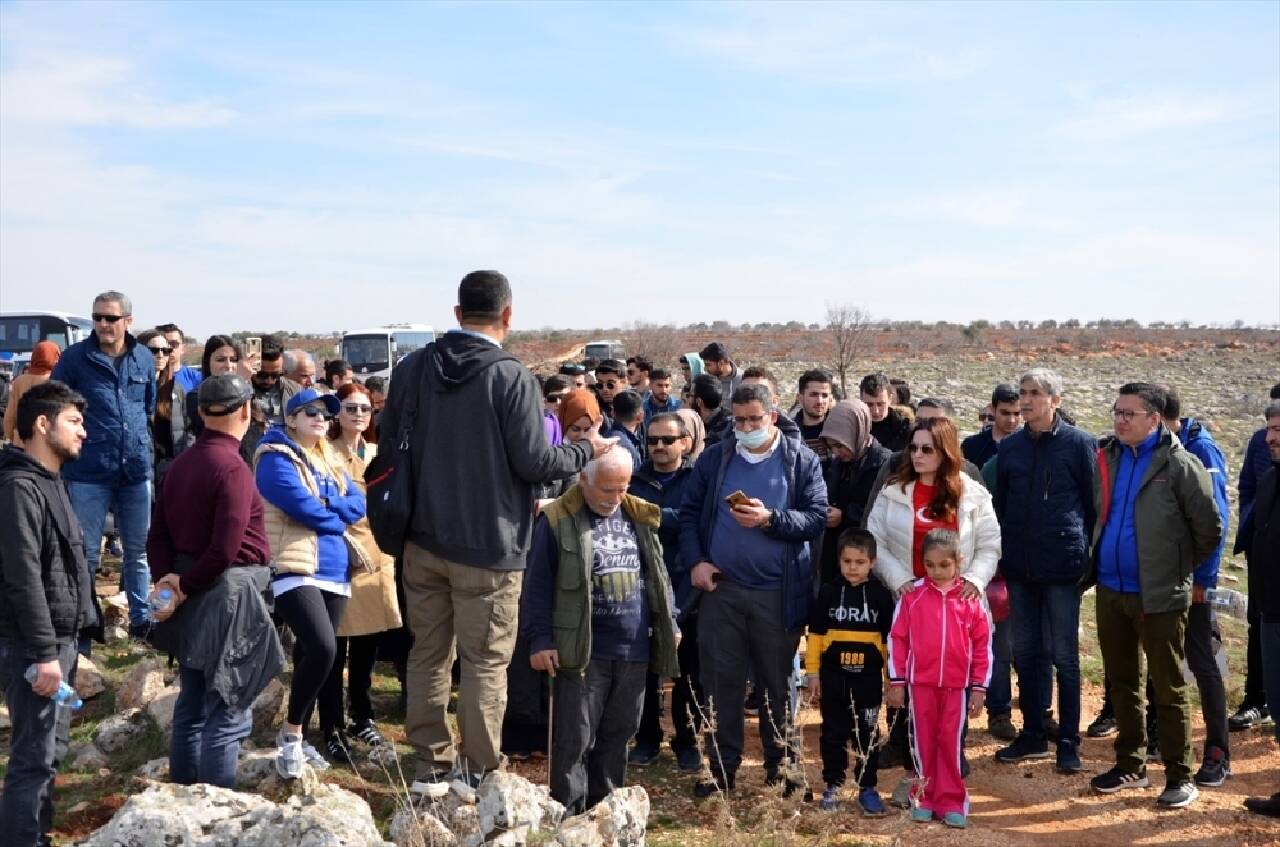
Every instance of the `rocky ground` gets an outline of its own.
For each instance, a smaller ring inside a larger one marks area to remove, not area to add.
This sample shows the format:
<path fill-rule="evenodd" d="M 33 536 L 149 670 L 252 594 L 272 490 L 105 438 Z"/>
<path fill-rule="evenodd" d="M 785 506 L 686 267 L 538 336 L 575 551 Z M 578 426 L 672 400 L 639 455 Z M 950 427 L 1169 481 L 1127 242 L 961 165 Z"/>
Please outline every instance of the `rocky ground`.
<path fill-rule="evenodd" d="M 1206 789 L 1191 811 L 1160 814 L 1153 806 L 1162 778 L 1158 764 L 1152 768 L 1154 789 L 1106 799 L 1087 792 L 1088 773 L 1072 778 L 1055 775 L 1049 761 L 1021 767 L 999 766 L 991 757 L 997 745 L 978 718 L 969 737 L 973 815 L 970 829 L 962 834 L 909 823 L 902 814 L 871 822 L 850 811 L 822 815 L 814 805 L 771 795 L 748 759 L 735 798 L 697 803 L 689 796 L 690 780 L 677 774 L 670 758 L 630 776 L 648 791 L 650 808 L 648 843 L 660 847 L 683 845 L 790 845 L 934 843 L 957 845 L 1126 844 L 1255 845 L 1280 843 L 1280 824 L 1247 814 L 1240 804 L 1243 797 L 1280 791 L 1280 756 L 1265 730 L 1233 735 L 1234 778 L 1220 789 Z M 1112 355 L 1107 352 L 937 356 L 929 353 L 880 357 L 875 368 L 908 379 L 916 397 L 941 396 L 953 401 L 963 429 L 976 429 L 976 415 L 995 381 L 1011 380 L 1034 363 L 1057 368 L 1066 381 L 1066 404 L 1088 430 L 1101 435 L 1111 427 L 1108 412 L 1119 384 L 1133 380 L 1166 381 L 1181 390 L 1185 411 L 1205 421 L 1226 453 L 1234 485 L 1247 437 L 1260 426 L 1267 389 L 1280 378 L 1274 350 L 1204 348 L 1147 355 Z M 73 749 L 57 780 L 55 843 L 75 844 L 109 821 L 128 799 L 146 790 L 148 777 L 162 777 L 174 694 L 173 671 L 144 649 L 119 640 L 95 650 L 95 667 L 83 670 L 78 683 L 88 702 L 73 722 Z M 386 736 L 397 742 L 402 760 L 377 762 L 358 750 L 358 769 L 334 768 L 321 778 L 362 798 L 385 839 L 395 813 L 404 807 L 404 776 L 412 773 L 394 678 L 381 673 L 375 679 L 375 700 Z M 1093 636 L 1091 598 L 1086 598 L 1082 639 L 1087 721 L 1100 701 L 1101 669 Z M 1244 651 L 1244 625 L 1228 620 L 1221 627 L 1230 664 L 1230 702 L 1238 702 Z M 280 715 L 283 687 L 269 691 L 257 708 L 253 744 L 266 749 Z M 818 781 L 817 711 L 807 710 L 801 715 L 809 778 Z M 1110 766 L 1110 741 L 1088 740 L 1082 752 L 1091 774 Z M 781 357 L 772 364 L 785 390 L 809 363 Z M 1228 555 L 1223 568 L 1223 585 L 1244 586 L 1243 559 Z M 269 753 L 246 755 L 246 783 L 261 778 Z M 514 766 L 515 773 L 545 783 L 545 760 Z M 0 711 L 0 774 L 5 767 L 8 742 L 5 715 Z M 880 786 L 890 791 L 900 772 L 885 773 Z M 118 588 L 103 580 L 99 593 L 110 598 Z M 119 604 L 107 603 L 114 624 L 121 620 Z M 1197 713 L 1193 722 L 1198 743 L 1204 731 Z"/>

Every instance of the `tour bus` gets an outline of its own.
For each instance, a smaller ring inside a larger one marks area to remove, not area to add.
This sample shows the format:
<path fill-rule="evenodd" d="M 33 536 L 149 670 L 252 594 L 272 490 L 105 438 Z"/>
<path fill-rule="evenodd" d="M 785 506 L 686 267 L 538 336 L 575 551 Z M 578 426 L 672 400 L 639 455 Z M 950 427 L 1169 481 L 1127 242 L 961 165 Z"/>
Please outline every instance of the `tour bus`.
<path fill-rule="evenodd" d="M 54 342 L 61 350 L 88 337 L 93 328 L 91 319 L 62 312 L 48 312 L 36 311 L 24 312 L 0 312 L 0 376 L 11 379 L 19 374 L 30 360 L 32 350 L 37 342 L 47 340 Z"/>
<path fill-rule="evenodd" d="M 367 377 L 376 375 L 389 379 L 393 367 L 408 354 L 433 342 L 436 337 L 433 327 L 423 324 L 399 323 L 374 328 L 348 331 L 343 335 L 339 350 L 340 356 L 350 364 L 357 378 L 363 381 Z"/>
<path fill-rule="evenodd" d="M 584 358 L 602 361 L 609 359 L 623 359 L 625 355 L 624 345 L 619 340 L 597 340 L 587 342 L 584 348 Z"/>

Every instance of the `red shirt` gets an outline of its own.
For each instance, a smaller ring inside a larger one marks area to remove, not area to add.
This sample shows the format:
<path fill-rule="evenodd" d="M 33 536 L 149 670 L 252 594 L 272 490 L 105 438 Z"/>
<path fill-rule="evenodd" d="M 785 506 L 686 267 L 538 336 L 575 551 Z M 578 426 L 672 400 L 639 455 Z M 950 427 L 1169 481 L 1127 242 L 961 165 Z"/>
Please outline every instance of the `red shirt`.
<path fill-rule="evenodd" d="M 239 454 L 240 443 L 232 437 L 206 428 L 195 443 L 175 459 L 165 478 L 148 537 L 147 549 L 153 581 L 173 571 L 174 560 L 180 553 L 195 557 L 196 565 L 180 579 L 183 593 L 188 594 L 209 588 L 229 566 L 268 564 L 271 552 L 265 531 L 264 510 L 251 470 Z"/>
<path fill-rule="evenodd" d="M 949 521 L 936 520 L 929 506 L 937 491 L 937 486 L 925 484 L 917 479 L 913 493 L 914 518 L 912 563 L 914 576 L 920 578 L 926 576 L 922 554 L 922 547 L 925 536 L 933 529 L 941 529 L 958 530 L 958 516 Z"/>

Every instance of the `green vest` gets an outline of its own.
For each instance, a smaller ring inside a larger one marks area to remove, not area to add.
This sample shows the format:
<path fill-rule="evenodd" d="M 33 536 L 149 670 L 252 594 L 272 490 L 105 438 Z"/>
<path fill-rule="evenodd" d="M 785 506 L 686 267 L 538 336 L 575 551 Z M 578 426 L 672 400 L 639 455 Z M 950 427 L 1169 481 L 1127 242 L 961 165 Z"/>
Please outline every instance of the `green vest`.
<path fill-rule="evenodd" d="M 552 615 L 553 639 L 561 670 L 582 673 L 587 666 L 591 653 L 591 571 L 592 567 L 590 518 L 580 486 L 575 485 L 543 510 L 559 547 L 559 554 Z M 672 678 L 680 676 L 672 611 L 672 595 L 657 532 L 661 521 L 661 509 L 657 506 L 627 493 L 621 506 L 634 525 L 642 564 L 652 632 L 650 647 L 650 670 L 658 676 Z"/>

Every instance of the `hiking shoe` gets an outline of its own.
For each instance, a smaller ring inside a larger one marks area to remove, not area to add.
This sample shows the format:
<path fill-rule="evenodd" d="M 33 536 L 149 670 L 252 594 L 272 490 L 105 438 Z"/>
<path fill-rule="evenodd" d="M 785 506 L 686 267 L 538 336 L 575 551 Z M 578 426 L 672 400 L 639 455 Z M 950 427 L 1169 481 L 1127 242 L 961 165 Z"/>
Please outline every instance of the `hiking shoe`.
<path fill-rule="evenodd" d="M 658 758 L 658 751 L 647 745 L 637 744 L 630 752 L 627 758 L 627 765 L 630 767 L 645 767 L 654 763 Z"/>
<path fill-rule="evenodd" d="M 942 821 L 945 826 L 953 828 L 962 829 L 967 827 L 967 818 L 963 813 L 957 812 L 949 812 L 944 815 Z"/>
<path fill-rule="evenodd" d="M 1090 784 L 1094 791 L 1104 794 L 1111 794 L 1125 789 L 1138 788 L 1147 788 L 1149 784 L 1145 768 L 1135 773 L 1126 771 L 1116 765 L 1111 769 L 1091 779 Z"/>
<path fill-rule="evenodd" d="M 903 749 L 898 745 L 887 744 L 879 749 L 878 764 L 878 769 L 884 769 L 902 767 L 907 763 L 908 757 Z"/>
<path fill-rule="evenodd" d="M 1043 740 L 1038 742 L 1032 741 L 1025 733 L 1019 735 L 1011 744 L 997 751 L 994 757 L 999 761 L 1005 763 L 1015 763 L 1030 759 L 1048 758 L 1049 754 L 1047 741 Z"/>
<path fill-rule="evenodd" d="M 1077 744 L 1069 741 L 1061 741 L 1057 743 L 1056 760 L 1056 769 L 1059 773 L 1074 774 L 1083 771 L 1083 765 L 1078 752 Z"/>
<path fill-rule="evenodd" d="M 1244 800 L 1245 807 L 1251 812 L 1274 818 L 1280 818 L 1280 791 L 1268 798 L 1250 797 Z"/>
<path fill-rule="evenodd" d="M 693 797 L 703 799 L 713 796 L 722 792 L 728 794 L 734 790 L 736 779 L 735 775 L 728 775 L 723 781 L 719 778 L 703 779 L 696 783 L 693 790 Z"/>
<path fill-rule="evenodd" d="M 1243 703 L 1238 710 L 1228 718 L 1229 731 L 1241 731 L 1249 729 L 1256 725 L 1265 721 L 1269 716 L 1269 711 L 1267 705 L 1246 707 Z"/>
<path fill-rule="evenodd" d="M 988 715 L 988 722 L 987 726 L 989 734 L 996 739 L 1004 741 L 1012 741 L 1016 739 L 1018 731 L 1012 721 L 1010 713 Z"/>
<path fill-rule="evenodd" d="M 753 688 L 744 701 L 744 714 L 751 716 L 758 715 L 761 703 L 761 698 L 759 690 Z"/>
<path fill-rule="evenodd" d="M 327 771 L 330 767 L 330 762 L 322 756 L 316 748 L 308 742 L 302 741 L 302 748 L 305 760 L 315 771 Z"/>
<path fill-rule="evenodd" d="M 275 765 L 277 773 L 283 778 L 288 779 L 301 778 L 306 761 L 301 734 L 285 733 L 282 728 L 277 734 L 276 741 L 278 749 Z"/>
<path fill-rule="evenodd" d="M 857 802 L 861 810 L 866 817 L 882 817 L 887 814 L 887 810 L 877 789 L 869 787 L 859 790 Z"/>
<path fill-rule="evenodd" d="M 1059 734 L 1060 730 L 1060 726 L 1057 720 L 1055 719 L 1051 710 L 1047 710 L 1044 715 L 1043 725 L 1045 734 L 1049 738 L 1056 738 Z"/>
<path fill-rule="evenodd" d="M 680 772 L 686 774 L 696 774 L 701 771 L 702 765 L 702 757 L 695 745 L 676 751 L 676 755 L 677 765 Z"/>
<path fill-rule="evenodd" d="M 783 786 L 783 797 L 788 798 L 794 795 L 796 791 L 802 787 L 801 783 L 783 775 L 780 768 L 766 768 L 765 784 L 770 787 Z"/>
<path fill-rule="evenodd" d="M 445 770 L 425 770 L 416 775 L 410 787 L 410 791 L 415 795 L 440 798 L 448 794 L 451 780 L 450 772 Z"/>
<path fill-rule="evenodd" d="M 903 776 L 891 794 L 890 803 L 894 806 L 903 809 L 911 808 L 911 792 L 913 785 L 913 780 Z"/>
<path fill-rule="evenodd" d="M 1107 737 L 1117 732 L 1117 727 L 1114 715 L 1108 712 L 1103 712 L 1087 727 L 1086 733 L 1089 737 L 1096 738 Z"/>
<path fill-rule="evenodd" d="M 933 821 L 933 814 L 931 810 L 918 806 L 911 809 L 910 818 L 913 822 L 922 823 L 927 823 Z"/>
<path fill-rule="evenodd" d="M 1196 785 L 1207 787 L 1219 787 L 1231 776 L 1230 761 L 1226 756 L 1223 750 L 1217 747 L 1210 747 L 1206 752 L 1202 765 L 1194 776 L 1194 781 Z"/>
<path fill-rule="evenodd" d="M 326 750 L 328 762 L 334 762 L 339 764 L 352 765 L 352 760 L 347 742 L 339 733 L 333 733 L 326 740 Z"/>
<path fill-rule="evenodd" d="M 371 747 L 384 745 L 388 743 L 370 718 L 358 721 L 352 722 L 347 729 L 347 736 L 358 740 Z"/>
<path fill-rule="evenodd" d="M 824 791 L 819 802 L 819 808 L 824 811 L 837 811 L 840 803 L 839 798 L 840 787 L 833 785 L 828 785 Z"/>
<path fill-rule="evenodd" d="M 1199 792 L 1194 783 L 1189 781 L 1167 784 L 1166 789 L 1158 796 L 1157 805 L 1162 808 L 1184 808 L 1190 805 L 1199 796 Z"/>

